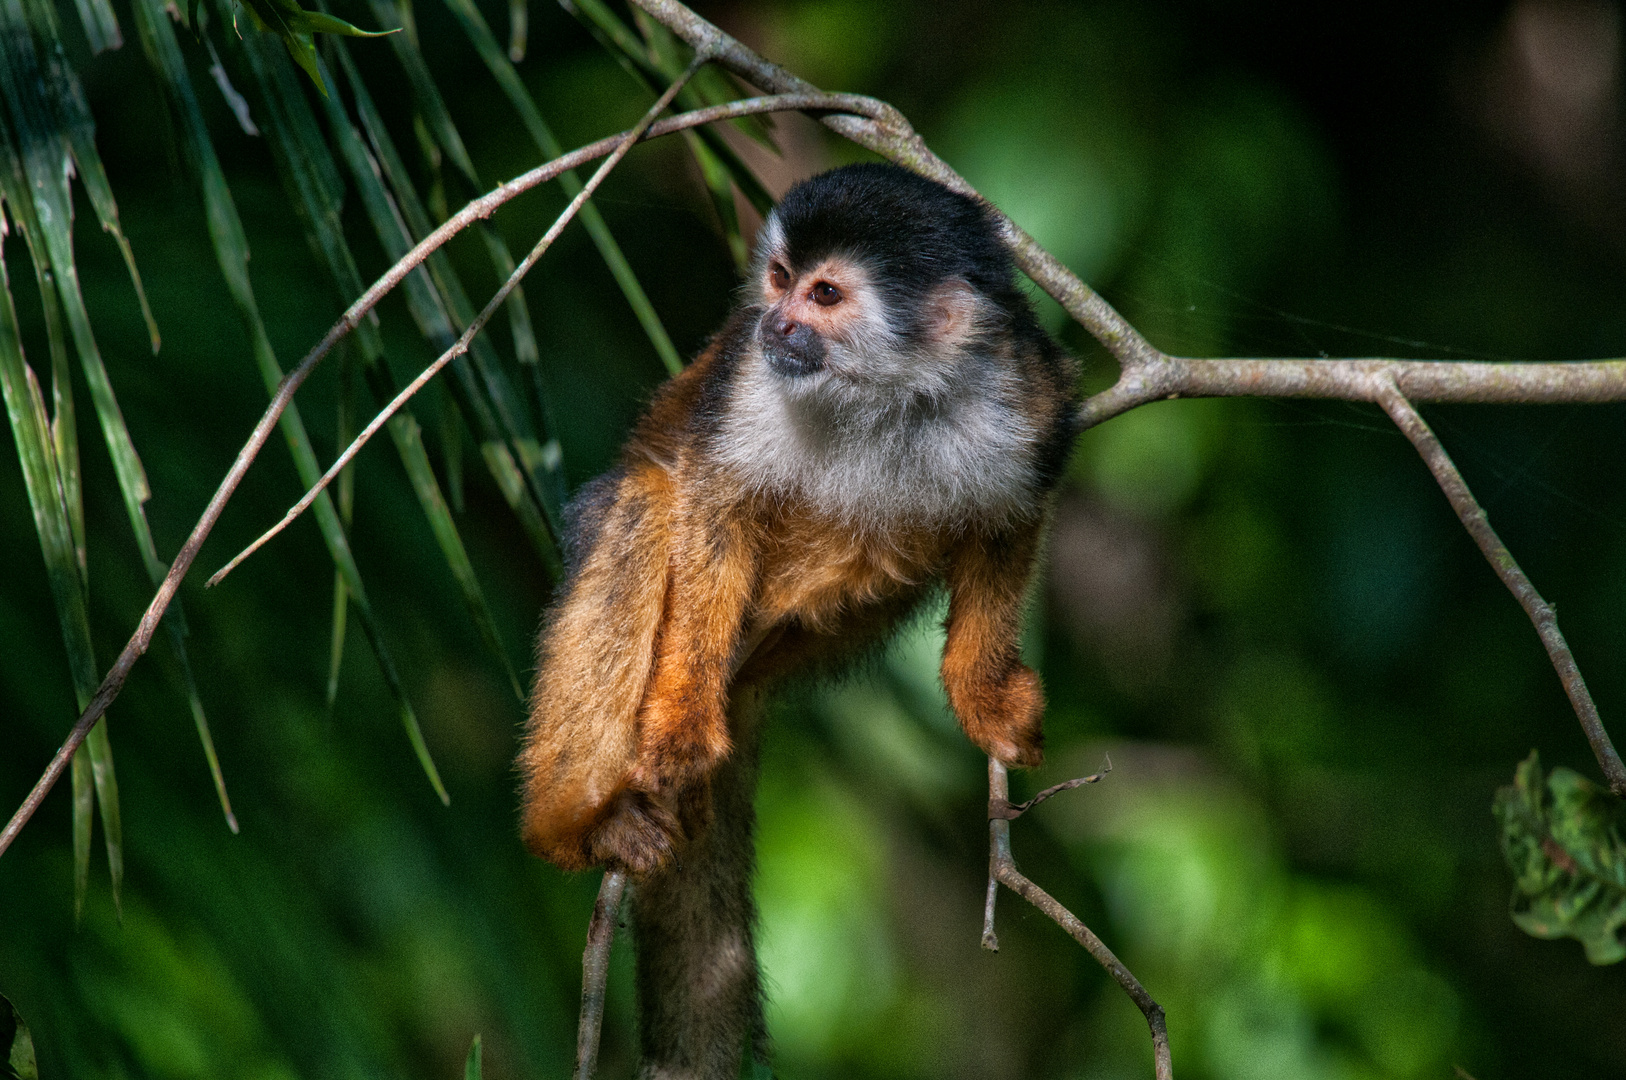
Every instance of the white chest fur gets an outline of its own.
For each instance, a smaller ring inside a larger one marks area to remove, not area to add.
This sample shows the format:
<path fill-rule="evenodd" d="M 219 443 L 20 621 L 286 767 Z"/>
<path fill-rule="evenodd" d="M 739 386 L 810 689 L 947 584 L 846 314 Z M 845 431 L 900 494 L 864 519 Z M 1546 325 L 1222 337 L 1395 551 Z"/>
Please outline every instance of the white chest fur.
<path fill-rule="evenodd" d="M 994 358 L 960 355 L 952 379 L 933 378 L 932 393 L 901 385 L 860 385 L 828 374 L 792 379 L 775 373 L 753 351 L 742 362 L 719 432 L 719 458 L 753 491 L 804 498 L 821 512 L 861 528 L 885 530 L 888 526 L 992 523 L 1030 516 L 1039 504 L 1032 461 L 1041 433 L 1020 408 L 1015 374 Z"/>

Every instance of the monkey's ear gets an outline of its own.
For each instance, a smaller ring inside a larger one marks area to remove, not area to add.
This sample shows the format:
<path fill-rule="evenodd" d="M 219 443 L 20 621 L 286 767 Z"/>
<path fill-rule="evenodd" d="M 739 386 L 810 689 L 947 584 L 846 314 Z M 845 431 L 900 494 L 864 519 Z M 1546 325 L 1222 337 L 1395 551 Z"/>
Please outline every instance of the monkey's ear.
<path fill-rule="evenodd" d="M 973 334 L 982 306 L 978 293 L 965 281 L 954 277 L 933 288 L 924 306 L 927 321 L 926 332 L 930 340 L 938 346 L 954 346 L 962 343 Z"/>

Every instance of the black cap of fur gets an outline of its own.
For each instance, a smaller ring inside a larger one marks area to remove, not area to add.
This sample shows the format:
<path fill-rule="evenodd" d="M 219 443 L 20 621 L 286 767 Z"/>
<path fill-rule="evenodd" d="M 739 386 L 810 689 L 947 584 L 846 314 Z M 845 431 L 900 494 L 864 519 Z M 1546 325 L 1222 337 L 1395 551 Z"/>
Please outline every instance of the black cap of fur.
<path fill-rule="evenodd" d="M 776 209 L 792 270 L 801 273 L 830 256 L 848 256 L 866 265 L 898 311 L 913 312 L 919 308 L 915 303 L 933 287 L 950 278 L 961 278 L 1011 316 L 1016 329 L 1034 326 L 1026 298 L 1013 282 L 1014 266 L 989 213 L 977 200 L 954 192 L 936 182 L 893 165 L 865 163 L 843 167 L 815 176 L 791 188 Z"/>

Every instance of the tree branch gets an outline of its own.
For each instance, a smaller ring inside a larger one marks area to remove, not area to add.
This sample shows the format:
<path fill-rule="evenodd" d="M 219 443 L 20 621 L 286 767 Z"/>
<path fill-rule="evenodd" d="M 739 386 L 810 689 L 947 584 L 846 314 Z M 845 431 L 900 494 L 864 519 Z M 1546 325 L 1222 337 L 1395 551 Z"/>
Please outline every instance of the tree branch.
<path fill-rule="evenodd" d="M 583 961 L 583 985 L 574 1080 L 591 1080 L 596 1067 L 605 1002 L 609 959 L 618 923 L 627 874 L 618 870 L 607 870 L 604 874 L 589 925 Z"/>
<path fill-rule="evenodd" d="M 1626 768 L 1607 734 L 1571 651 L 1558 626 L 1554 609 L 1541 597 L 1493 527 L 1441 443 L 1404 394 L 1390 382 L 1380 393 L 1379 403 L 1417 449 L 1465 527 L 1502 581 L 1517 599 L 1535 627 L 1570 700 L 1610 788 L 1617 796 L 1626 797 Z"/>
<path fill-rule="evenodd" d="M 989 757 L 989 796 L 990 860 L 982 946 L 996 952 L 999 946 L 994 930 L 996 883 L 1006 886 L 1055 922 L 1089 952 L 1124 990 L 1146 1018 L 1152 1036 L 1156 1080 L 1172 1080 L 1172 1065 L 1164 1011 L 1133 974 L 1089 928 L 1058 901 L 1018 871 L 1011 851 L 1007 769 L 998 759 Z M 1089 777 L 1076 783 L 1092 782 Z"/>

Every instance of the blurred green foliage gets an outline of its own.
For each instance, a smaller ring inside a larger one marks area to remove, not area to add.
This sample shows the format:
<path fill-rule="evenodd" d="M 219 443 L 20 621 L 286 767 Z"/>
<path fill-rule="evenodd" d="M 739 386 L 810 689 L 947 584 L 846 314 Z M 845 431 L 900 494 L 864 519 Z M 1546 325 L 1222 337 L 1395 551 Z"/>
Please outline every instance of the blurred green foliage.
<path fill-rule="evenodd" d="M 1626 841 L 1622 840 L 1621 823 L 1626 820 L 1626 809 L 1618 798 L 1569 769 L 1557 768 L 1544 778 L 1535 752 L 1518 767 L 1514 784 L 1498 791 L 1495 808 L 1501 826 L 1504 852 L 1515 872 L 1513 920 L 1528 932 L 1542 938 L 1572 937 L 1582 942 L 1592 963 L 1611 964 L 1626 959 Z"/>
<path fill-rule="evenodd" d="M 1167 1008 L 1177 1076 L 1250 1078 L 1626 1077 L 1626 965 L 1592 967 L 1576 943 L 1533 940 L 1507 917 L 1511 884 L 1489 806 L 1513 765 L 1531 752 L 1592 776 L 1587 748 L 1532 630 L 1461 531 L 1412 450 L 1377 412 L 1333 403 L 1161 402 L 1085 434 L 1068 474 L 1027 646 L 1048 684 L 1050 762 L 1012 796 L 1115 762 L 1104 782 L 1060 796 L 1013 826 L 1020 865 L 1099 932 Z M 452 803 L 444 808 L 425 784 L 378 663 L 348 648 L 327 704 L 334 568 L 314 527 L 302 523 L 214 591 L 187 583 L 188 650 L 243 831 L 226 830 L 188 709 L 187 676 L 162 638 L 137 668 L 109 724 L 122 792 L 125 874 L 122 922 L 95 868 L 82 926 L 74 927 L 69 793 L 57 791 L 0 864 L 0 988 L 29 1020 L 43 1077 L 434 1076 L 564 1076 L 572 1058 L 582 940 L 597 880 L 562 875 L 523 854 L 515 836 L 512 754 L 522 713 L 396 457 L 376 447 L 357 462 L 349 544 Z M 1528 137 L 1542 82 L 1527 71 L 1544 3 L 1328 4 L 1293 10 L 1252 0 L 1009 4 L 781 0 L 700 10 L 818 84 L 892 100 L 945 156 L 1167 349 L 1189 353 L 1549 358 L 1623 355 L 1621 168 L 1618 141 L 1619 27 L 1569 46 L 1607 49 L 1602 105 L 1564 121 L 1592 140 Z M 760 829 L 761 943 L 779 1076 L 1123 1078 L 1150 1074 L 1145 1022 L 1059 929 L 1003 894 L 997 957 L 977 947 L 987 848 L 982 764 L 946 713 L 934 671 L 942 634 L 928 611 L 869 672 L 784 699 L 766 734 Z M 159 556 L 171 557 L 263 406 L 252 340 L 220 275 L 182 131 L 139 47 L 101 49 L 134 14 L 120 2 L 63 30 L 164 343 L 155 357 L 116 242 L 79 222 L 76 267 L 106 365 L 154 492 L 146 507 Z M 1427 410 L 1508 542 L 1561 615 L 1608 723 L 1626 701 L 1626 518 L 1621 408 L 1461 409 Z M 493 330 L 491 351 L 572 488 L 602 469 L 666 368 L 593 238 L 574 227 L 525 284 L 538 361 L 526 369 L 516 321 Z M 680 354 L 692 354 L 721 320 L 737 277 L 713 199 L 682 142 L 638 148 L 595 201 Z M 0 466 L 0 804 L 17 806 L 77 713 L 75 690 L 21 473 Z M 245 133 L 195 39 L 179 39 L 242 228 L 269 347 L 301 356 L 348 302 L 291 204 L 266 138 Z M 479 456 L 462 461 L 467 394 L 457 388 L 413 403 L 507 658 L 523 674 L 549 583 L 535 543 Z M 521 79 L 566 147 L 627 125 L 648 94 L 567 14 L 534 4 Z M 450 7 L 419 0 L 415 39 L 480 178 L 506 178 L 539 161 L 534 141 Z M 82 458 L 89 632 L 98 657 L 115 655 L 151 593 L 111 459 L 87 437 Z M 347 47 L 431 216 L 466 193 L 392 42 Z M 198 565 L 209 572 L 279 515 L 303 486 L 277 443 L 252 470 Z M 300 395 L 319 458 L 364 410 L 338 357 Z M 629 945 L 613 956 L 602 1075 L 630 1077 L 635 1053 Z M 404 380 L 432 355 L 402 296 L 380 308 L 378 363 Z M 366 281 L 389 263 L 350 174 L 334 177 L 339 229 Z M 22 244 L 4 249 L 27 357 L 40 367 L 53 335 Z M 776 121 L 786 179 L 853 156 L 809 123 Z M 495 239 L 527 248 L 567 197 L 554 189 L 524 198 L 495 217 Z M 447 258 L 476 304 L 496 286 L 495 245 L 468 235 Z M 217 33 L 223 68 L 263 131 L 270 120 L 236 43 Z M 1114 374 L 1103 353 L 1041 302 L 1097 388 Z M 324 132 L 331 115 L 304 79 L 292 83 Z M 1522 806 L 1550 815 L 1549 795 L 1527 775 Z M 374 26 L 371 8 L 338 4 L 336 15 Z"/>
<path fill-rule="evenodd" d="M 33 1048 L 31 1033 L 9 1001 L 0 995 L 0 1051 L 4 1051 L 4 1058 L 0 1060 L 0 1065 L 7 1080 L 38 1080 L 37 1064 Z"/>

